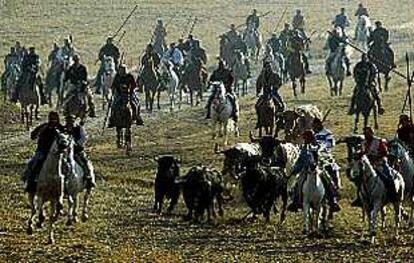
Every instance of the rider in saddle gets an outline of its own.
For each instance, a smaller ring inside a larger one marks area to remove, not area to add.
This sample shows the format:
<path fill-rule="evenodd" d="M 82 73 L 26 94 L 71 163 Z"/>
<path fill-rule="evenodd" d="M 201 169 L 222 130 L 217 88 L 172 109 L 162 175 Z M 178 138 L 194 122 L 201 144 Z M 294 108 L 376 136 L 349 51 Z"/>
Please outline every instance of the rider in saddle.
<path fill-rule="evenodd" d="M 166 35 L 167 37 L 167 33 L 165 28 L 161 19 L 159 19 L 158 21 L 157 19 L 157 24 L 155 28 L 153 33 L 154 39 L 158 39 L 162 40 L 162 46 L 164 47 L 166 46 L 165 39 Z"/>
<path fill-rule="evenodd" d="M 394 182 L 394 178 L 392 170 L 389 165 L 387 159 L 388 151 L 386 142 L 382 139 L 374 136 L 374 130 L 370 127 L 365 127 L 364 130 L 364 140 L 362 144 L 361 154 L 363 154 L 367 156 L 373 166 L 375 170 L 382 180 L 387 190 L 388 196 L 391 200 L 396 197 L 396 190 Z M 356 207 L 363 206 L 358 193 L 357 199 L 352 202 L 351 206 Z M 356 182 L 360 181 L 357 177 Z M 360 186 L 358 184 L 358 192 Z"/>
<path fill-rule="evenodd" d="M 73 59 L 74 63 L 68 70 L 65 76 L 64 82 L 70 81 L 74 85 L 74 89 L 69 92 L 73 96 L 80 94 L 84 94 L 87 99 L 88 109 L 88 113 L 89 117 L 96 117 L 95 111 L 95 107 L 92 95 L 88 87 L 88 75 L 86 66 L 80 63 L 80 59 L 79 55 L 74 55 Z"/>
<path fill-rule="evenodd" d="M 388 54 L 391 58 L 391 63 L 389 66 L 391 69 L 396 67 L 395 63 L 394 62 L 394 53 L 390 46 L 389 39 L 389 31 L 385 28 L 382 26 L 382 22 L 380 21 L 376 21 L 375 24 L 376 28 L 372 31 L 368 40 L 368 45 L 370 45 L 370 51 L 368 52 L 375 52 L 375 50 L 380 50 L 384 56 Z M 381 56 L 380 58 L 377 59 L 381 59 Z"/>
<path fill-rule="evenodd" d="M 272 33 L 271 38 L 267 41 L 267 45 L 269 45 L 272 49 L 273 55 L 276 55 L 282 53 L 282 42 L 280 38 L 279 39 L 276 33 Z"/>
<path fill-rule="evenodd" d="M 305 26 L 305 22 L 304 17 L 301 12 L 302 11 L 298 9 L 296 10 L 296 14 L 293 18 L 292 23 L 293 30 L 297 30 L 304 31 Z"/>
<path fill-rule="evenodd" d="M 191 34 L 189 34 L 187 39 L 184 43 L 184 50 L 186 53 L 193 52 L 191 51 L 195 48 L 196 42 L 199 42 L 199 40 L 193 38 L 195 37 Z"/>
<path fill-rule="evenodd" d="M 95 92 L 100 95 L 101 78 L 104 73 L 104 57 L 107 56 L 111 56 L 114 60 L 116 69 L 118 68 L 119 62 L 121 55 L 119 49 L 113 42 L 113 37 L 108 37 L 106 41 L 106 44 L 101 48 L 99 52 L 98 59 L 101 63 L 96 79 L 95 86 Z"/>
<path fill-rule="evenodd" d="M 398 139 L 402 141 L 408 148 L 410 152 L 410 155 L 413 155 L 414 151 L 414 126 L 408 115 L 404 114 L 401 114 L 399 118 L 399 123 L 397 131 L 397 135 Z"/>
<path fill-rule="evenodd" d="M 164 57 L 166 59 L 172 63 L 173 65 L 173 69 L 177 74 L 178 76 L 182 75 L 180 73 L 181 68 L 184 64 L 184 57 L 182 52 L 177 48 L 175 42 L 171 43 L 169 49 L 165 52 Z"/>
<path fill-rule="evenodd" d="M 306 179 L 305 174 L 303 170 L 307 160 L 306 159 L 309 152 L 315 156 L 316 163 L 312 165 L 320 166 L 320 156 L 324 150 L 324 143 L 317 140 L 313 131 L 312 130 L 308 130 L 303 133 L 303 144 L 301 147 L 300 155 L 297 162 L 296 162 L 290 175 L 291 176 L 298 175 L 293 190 L 293 202 L 289 205 L 287 209 L 293 212 L 297 212 L 297 210 L 302 208 L 302 191 L 303 185 Z M 337 190 L 332 180 L 328 174 L 325 172 L 321 174 L 322 182 L 326 190 L 326 195 L 332 212 L 337 212 L 341 210 L 338 203 L 338 195 Z M 320 167 L 324 170 L 326 167 Z"/>
<path fill-rule="evenodd" d="M 364 7 L 364 6 L 361 2 L 360 4 L 359 2 L 358 7 L 355 13 L 355 16 L 359 17 L 358 18 L 363 15 L 368 16 L 369 16 L 368 11 L 368 9 Z"/>
<path fill-rule="evenodd" d="M 313 73 L 309 70 L 309 66 L 308 59 L 304 51 L 309 40 L 309 39 L 303 37 L 298 29 L 296 29 L 293 34 L 288 43 L 288 61 L 290 61 L 290 58 L 295 55 L 293 54 L 297 54 L 301 55 L 303 62 L 305 66 L 305 73 L 308 74 Z"/>
<path fill-rule="evenodd" d="M 38 85 L 41 99 L 41 104 L 43 105 L 47 103 L 44 94 L 44 88 L 42 82 L 41 76 L 38 74 L 40 69 L 41 61 L 38 54 L 36 52 L 34 47 L 29 47 L 29 54 L 25 55 L 22 63 L 22 74 L 18 81 L 16 86 L 15 93 L 12 97 L 12 101 L 17 102 L 19 95 L 20 90 L 25 83 L 28 77 L 29 79 L 28 85 L 33 86 Z"/>
<path fill-rule="evenodd" d="M 61 55 L 61 60 L 65 60 L 63 59 L 69 60 L 75 56 L 77 52 L 76 51 L 75 47 L 74 47 L 72 42 L 69 37 L 64 39 L 64 44 L 61 50 L 60 57 Z"/>
<path fill-rule="evenodd" d="M 348 114 L 352 116 L 355 112 L 355 103 L 357 90 L 360 88 L 364 88 L 368 90 L 376 101 L 378 106 L 378 110 L 379 114 L 383 114 L 384 110 L 381 103 L 380 93 L 376 84 L 377 69 L 375 65 L 371 62 L 370 62 L 367 54 L 362 54 L 361 61 L 357 63 L 354 69 L 353 76 L 354 74 L 354 79 L 356 83 L 351 100 L 351 105 Z"/>
<path fill-rule="evenodd" d="M 226 66 L 224 60 L 220 59 L 218 65 L 218 69 L 214 70 L 210 78 L 210 82 L 215 82 L 217 81 L 222 82 L 226 90 L 227 98 L 229 98 L 233 108 L 232 117 L 235 122 L 238 122 L 238 108 L 237 97 L 233 91 L 234 77 L 232 72 Z M 206 119 L 211 119 L 211 105 L 214 98 L 214 93 L 213 91 L 209 98 L 206 106 L 207 110 L 207 114 Z"/>
<path fill-rule="evenodd" d="M 329 50 L 329 53 L 327 58 L 325 67 L 327 72 L 331 71 L 330 70 L 330 65 L 335 56 L 335 54 L 337 50 L 340 45 L 346 45 L 348 40 L 348 39 L 345 34 L 343 34 L 341 27 L 334 26 L 333 30 L 331 31 L 333 35 L 329 34 L 327 42 L 327 46 Z M 346 52 L 344 52 L 344 59 L 346 66 L 346 70 L 347 70 L 346 74 L 347 76 L 351 76 L 352 75 L 350 71 L 350 60 Z"/>
<path fill-rule="evenodd" d="M 74 156 L 75 160 L 82 168 L 85 174 L 85 178 L 86 188 L 89 189 L 96 187 L 95 179 L 90 167 L 93 166 L 92 165 L 85 151 L 84 147 L 86 143 L 87 137 L 86 131 L 85 131 L 84 127 L 79 125 L 75 125 L 75 121 L 76 117 L 72 115 L 67 115 L 65 118 L 65 124 L 64 129 L 66 133 L 70 134 L 73 138 L 75 143 L 74 148 Z"/>
<path fill-rule="evenodd" d="M 159 63 L 160 65 L 160 59 L 159 55 L 155 52 L 152 44 L 148 44 L 146 48 L 145 52 L 142 58 L 141 59 L 141 66 L 139 74 L 138 75 L 140 80 L 147 77 L 143 75 L 144 73 L 144 67 L 149 65 L 153 64 L 154 66 L 155 71 L 158 73 Z"/>
<path fill-rule="evenodd" d="M 260 25 L 260 20 L 258 15 L 257 14 L 257 10 L 255 9 L 254 8 L 252 14 L 249 15 L 246 20 L 246 26 L 248 29 L 251 25 L 255 31 L 258 31 L 258 29 Z"/>
<path fill-rule="evenodd" d="M 201 62 L 205 65 L 207 64 L 207 56 L 205 51 L 200 45 L 200 41 L 198 40 L 196 41 L 195 41 L 191 50 L 188 54 L 190 56 L 190 60 L 197 60 Z"/>
<path fill-rule="evenodd" d="M 40 125 L 32 131 L 30 136 L 32 140 L 37 140 L 37 147 L 34 155 L 29 162 L 28 166 L 23 175 L 23 181 L 26 182 L 26 186 L 25 191 L 29 193 L 35 193 L 36 189 L 36 178 L 41 170 L 43 163 L 46 158 L 53 143 L 56 137 L 58 132 L 63 132 L 64 128 L 59 122 L 59 113 L 51 111 L 48 117 L 48 122 Z"/>
<path fill-rule="evenodd" d="M 281 42 L 282 48 L 282 52 L 285 57 L 288 55 L 288 44 L 289 40 L 292 36 L 293 35 L 293 31 L 292 31 L 289 23 L 285 23 L 284 25 L 284 29 L 281 32 L 279 36 L 279 38 Z"/>
<path fill-rule="evenodd" d="M 256 104 L 256 108 L 267 99 L 271 98 L 278 109 L 278 112 L 283 112 L 285 109 L 285 104 L 283 100 L 278 91 L 282 84 L 282 82 L 278 74 L 273 72 L 271 66 L 270 62 L 264 60 L 262 70 L 257 80 L 262 80 L 256 82 L 256 86 L 262 85 L 257 90 L 263 89 L 263 96 L 260 97 Z M 256 96 L 260 96 L 257 93 Z"/>
<path fill-rule="evenodd" d="M 132 74 L 127 71 L 126 65 L 121 64 L 119 70 L 114 79 L 112 86 L 112 90 L 114 94 L 114 99 L 112 107 L 116 107 L 120 105 L 128 104 L 131 108 L 132 112 L 132 120 L 135 121 L 136 125 L 143 125 L 144 123 L 140 115 L 139 99 L 136 93 L 136 89 L 137 85 L 134 78 Z M 108 128 L 113 128 L 114 126 L 113 122 L 115 118 L 120 118 L 114 115 L 114 111 L 113 110 L 109 120 Z"/>
<path fill-rule="evenodd" d="M 341 8 L 340 13 L 341 14 L 336 15 L 335 19 L 334 20 L 334 26 L 336 27 L 340 27 L 342 30 L 344 37 L 346 34 L 345 29 L 350 26 L 350 23 L 348 18 L 346 14 L 345 8 Z"/>
<path fill-rule="evenodd" d="M 19 57 L 15 49 L 15 47 L 11 47 L 10 49 L 10 53 L 5 56 L 4 61 L 4 67 L 5 71 L 3 73 L 1 77 L 1 86 L 4 88 L 6 84 L 6 80 L 11 70 L 11 66 L 14 65 L 19 64 Z"/>
<path fill-rule="evenodd" d="M 53 45 L 53 47 L 51 51 L 48 56 L 48 62 L 52 65 L 58 61 L 59 59 L 59 52 L 61 52 L 60 48 L 59 47 L 57 42 L 54 42 Z"/>

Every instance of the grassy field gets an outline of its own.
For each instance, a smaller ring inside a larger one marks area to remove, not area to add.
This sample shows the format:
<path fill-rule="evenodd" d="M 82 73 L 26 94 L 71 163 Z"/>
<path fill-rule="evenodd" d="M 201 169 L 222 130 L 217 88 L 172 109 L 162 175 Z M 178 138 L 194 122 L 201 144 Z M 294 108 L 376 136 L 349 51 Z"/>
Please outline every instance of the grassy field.
<path fill-rule="evenodd" d="M 342 210 L 332 222 L 333 230 L 325 239 L 306 238 L 302 234 L 302 214 L 290 214 L 282 227 L 277 226 L 278 216 L 273 216 L 269 225 L 261 219 L 254 223 L 241 223 L 237 221 L 248 212 L 246 205 L 239 199 L 225 205 L 225 216 L 216 220 L 215 224 L 190 224 L 182 220 L 185 208 L 181 200 L 174 216 L 156 216 L 150 212 L 153 200 L 153 181 L 156 165 L 152 157 L 169 152 L 183 158 L 182 173 L 186 172 L 194 165 L 202 164 L 221 169 L 222 157 L 214 154 L 209 123 L 203 120 L 204 110 L 200 107 L 186 107 L 173 115 L 164 111 L 144 116 L 146 126 L 134 129 L 134 149 L 130 158 L 115 148 L 113 131 L 107 130 L 103 136 L 99 135 L 103 113 L 99 112 L 100 118 L 86 125 L 91 137 L 88 148 L 99 176 L 98 186 L 92 197 L 89 222 L 66 228 L 62 218 L 57 225 L 57 245 L 46 245 L 46 230 L 37 230 L 32 237 L 27 235 L 25 229 L 29 213 L 28 205 L 19 178 L 35 147 L 27 138 L 27 134 L 18 123 L 18 107 L 0 101 L 0 262 L 176 262 L 181 261 L 232 262 L 363 261 L 414 261 L 414 230 L 404 228 L 398 241 L 393 238 L 391 228 L 379 233 L 378 245 L 367 245 L 361 237 L 367 231 L 366 223 L 361 222 L 360 211 L 348 206 L 356 191 L 343 174 L 344 184 L 341 203 Z M 309 31 L 318 30 L 312 45 L 311 67 L 319 66 L 324 55 L 322 48 L 331 19 L 343 4 L 351 15 L 358 1 L 313 0 L 283 1 L 184 1 L 172 1 L 52 0 L 5 0 L 0 2 L 0 57 L 4 56 L 16 39 L 27 45 L 36 45 L 42 57 L 46 56 L 54 40 L 61 42 L 66 35 L 73 33 L 76 47 L 93 75 L 96 70 L 94 63 L 96 54 L 107 35 L 114 31 L 136 3 L 140 6 L 126 28 L 127 33 L 121 45 L 129 65 L 133 67 L 150 37 L 156 18 L 163 18 L 166 22 L 176 15 L 168 26 L 169 42 L 181 36 L 190 15 L 199 17 L 201 22 L 195 26 L 194 35 L 201 39 L 210 56 L 210 64 L 215 63 L 214 57 L 218 54 L 218 35 L 226 30 L 229 23 L 240 24 L 253 7 L 262 13 L 274 9 L 274 15 L 264 18 L 262 32 L 272 29 L 283 11 L 287 7 L 286 20 L 290 20 L 296 8 L 301 8 L 306 15 Z M 353 82 L 347 78 L 344 97 L 330 98 L 324 75 L 314 74 L 308 80 L 307 94 L 294 100 L 290 86 L 285 84 L 281 93 L 286 99 L 289 108 L 305 103 L 315 104 L 323 111 L 332 110 L 326 124 L 339 137 L 352 132 L 352 118 L 346 115 Z M 408 0 L 374 0 L 362 2 L 369 6 L 373 20 L 380 19 L 391 30 L 393 46 L 400 62 L 412 46 L 414 2 Z M 394 135 L 405 94 L 405 81 L 393 75 L 390 92 L 382 94 L 386 113 L 380 119 L 380 135 L 389 137 Z M 241 138 L 231 138 L 231 143 L 248 141 L 248 133 L 256 119 L 254 109 L 255 97 L 241 98 Z M 338 146 L 335 152 L 340 164 L 344 164 L 344 146 Z M 388 225 L 394 223 L 389 215 Z M 355 52 L 353 58 L 359 58 Z"/>

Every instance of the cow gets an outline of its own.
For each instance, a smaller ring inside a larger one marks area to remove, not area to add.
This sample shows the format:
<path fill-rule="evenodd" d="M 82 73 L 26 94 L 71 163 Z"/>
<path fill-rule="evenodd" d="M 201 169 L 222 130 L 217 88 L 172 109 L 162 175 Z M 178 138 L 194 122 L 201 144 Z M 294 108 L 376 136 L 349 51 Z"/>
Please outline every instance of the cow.
<path fill-rule="evenodd" d="M 169 155 L 164 156 L 157 157 L 154 159 L 158 162 L 158 167 L 155 180 L 155 201 L 153 209 L 154 212 L 160 214 L 162 210 L 163 201 L 165 197 L 170 200 L 170 204 L 167 210 L 169 214 L 172 212 L 178 201 L 180 193 L 180 187 L 175 181 L 180 175 L 180 166 L 181 160 Z"/>
<path fill-rule="evenodd" d="M 247 204 L 251 209 L 254 215 L 263 214 L 266 222 L 270 222 L 270 212 L 278 197 L 281 196 L 283 204 L 279 223 L 282 224 L 285 219 L 288 195 L 287 188 L 287 180 L 282 169 L 280 168 L 264 166 L 260 164 L 262 158 L 258 157 L 250 157 L 245 161 L 246 170 L 241 175 L 241 183 L 243 195 Z"/>
<path fill-rule="evenodd" d="M 223 200 L 222 195 L 224 188 L 222 174 L 216 170 L 201 166 L 196 166 L 189 171 L 185 177 L 177 179 L 177 182 L 182 186 L 184 201 L 187 207 L 188 211 L 187 215 L 183 218 L 186 220 L 193 220 L 197 222 L 202 219 L 205 211 L 207 211 L 207 220 L 211 222 L 211 214 L 215 218 L 214 199 L 216 199 L 218 205 L 219 215 L 223 217 L 223 211 L 222 206 Z"/>

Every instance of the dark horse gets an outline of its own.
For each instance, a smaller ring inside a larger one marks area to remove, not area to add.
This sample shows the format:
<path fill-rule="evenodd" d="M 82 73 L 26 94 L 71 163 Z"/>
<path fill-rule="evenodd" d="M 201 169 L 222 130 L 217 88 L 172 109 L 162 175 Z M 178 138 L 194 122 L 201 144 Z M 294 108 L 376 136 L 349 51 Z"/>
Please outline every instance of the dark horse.
<path fill-rule="evenodd" d="M 203 98 L 203 90 L 206 88 L 208 76 L 207 70 L 205 69 L 203 64 L 200 59 L 187 60 L 181 78 L 182 86 L 187 89 L 190 94 L 190 103 L 192 107 L 194 104 L 194 95 L 196 95 L 196 105 L 198 105 Z M 180 91 L 180 97 L 182 94 Z M 181 97 L 180 100 L 181 102 Z"/>
<path fill-rule="evenodd" d="M 143 88 L 145 92 L 145 107 L 148 112 L 152 112 L 153 108 L 154 100 L 155 96 L 160 85 L 155 65 L 155 62 L 151 59 L 152 60 L 147 60 L 147 63 L 142 64 L 141 67 L 141 71 L 139 75 L 138 76 L 138 81 L 137 79 L 138 86 L 143 87 Z"/>
<path fill-rule="evenodd" d="M 305 85 L 306 81 L 305 77 L 306 73 L 305 69 L 305 65 L 302 58 L 302 54 L 298 51 L 293 51 L 288 57 L 287 69 L 291 80 L 292 82 L 292 86 L 293 92 L 295 97 L 297 97 L 297 90 L 296 92 L 297 84 L 297 79 L 299 79 L 299 81 L 301 89 L 301 93 L 305 93 Z"/>
<path fill-rule="evenodd" d="M 380 92 L 382 90 L 381 79 L 381 74 L 383 74 L 385 79 L 384 90 L 388 91 L 389 82 L 391 79 L 390 75 L 390 71 L 395 68 L 394 59 L 394 53 L 392 49 L 387 44 L 383 46 L 377 44 L 373 44 L 370 48 L 368 54 L 372 61 L 376 66 L 378 70 L 378 74 L 377 78 Z"/>

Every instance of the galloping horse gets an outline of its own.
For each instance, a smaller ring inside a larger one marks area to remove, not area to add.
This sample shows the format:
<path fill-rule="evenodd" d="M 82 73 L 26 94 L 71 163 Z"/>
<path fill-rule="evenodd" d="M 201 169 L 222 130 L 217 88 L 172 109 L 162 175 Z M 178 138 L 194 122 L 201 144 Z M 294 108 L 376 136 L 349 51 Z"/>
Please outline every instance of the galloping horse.
<path fill-rule="evenodd" d="M 160 111 L 160 99 L 161 91 L 165 89 L 168 93 L 170 101 L 170 109 L 171 113 L 174 110 L 176 98 L 176 93 L 178 89 L 179 83 L 179 79 L 177 73 L 173 70 L 173 65 L 170 61 L 166 60 L 162 60 L 160 66 L 160 85 L 157 92 L 157 106 Z"/>
<path fill-rule="evenodd" d="M 141 66 L 140 72 L 138 76 L 138 81 L 137 81 L 139 86 L 143 87 L 145 94 L 145 109 L 151 113 L 153 109 L 154 99 L 160 84 L 155 64 L 155 61 L 152 59 L 148 59 L 145 64 L 144 62 Z"/>
<path fill-rule="evenodd" d="M 381 74 L 383 74 L 385 79 L 384 88 L 385 91 L 388 91 L 389 83 L 391 79 L 390 72 L 395 67 L 394 60 L 394 53 L 392 49 L 386 44 L 382 46 L 374 44 L 369 48 L 368 54 L 372 61 L 378 69 L 378 73 L 377 80 L 379 86 L 379 90 L 382 91 L 382 87 Z"/>
<path fill-rule="evenodd" d="M 233 111 L 233 107 L 231 101 L 227 97 L 225 88 L 222 82 L 211 82 L 213 98 L 211 105 L 211 115 L 212 125 L 213 139 L 214 141 L 219 133 L 220 137 L 224 136 L 224 145 L 227 145 L 228 138 L 227 135 L 228 130 L 230 129 L 231 117 Z M 234 127 L 236 136 L 239 137 L 239 132 L 238 123 L 234 121 Z M 216 141 L 215 146 L 216 153 L 218 151 L 219 145 Z"/>
<path fill-rule="evenodd" d="M 196 93 L 196 105 L 198 105 L 203 98 L 203 91 L 207 84 L 208 73 L 204 68 L 204 66 L 200 59 L 193 59 L 191 60 L 187 60 L 185 65 L 181 79 L 181 83 L 183 87 L 187 87 L 190 94 L 190 103 L 192 107 L 194 104 L 194 96 Z M 180 90 L 180 96 L 182 94 Z"/>
<path fill-rule="evenodd" d="M 242 92 L 241 93 L 243 96 L 248 94 L 248 88 L 247 84 L 248 76 L 248 71 L 244 55 L 239 51 L 235 51 L 235 60 L 232 69 L 234 76 L 234 85 L 236 94 L 239 95 L 240 93 L 240 80 L 242 89 L 241 87 Z"/>
<path fill-rule="evenodd" d="M 333 55 L 333 57 L 330 62 L 327 69 L 326 70 L 326 75 L 329 83 L 331 96 L 335 96 L 342 95 L 343 81 L 345 77 L 346 65 L 344 59 L 346 55 L 345 53 L 346 51 L 346 47 L 344 44 L 340 44 Z"/>
<path fill-rule="evenodd" d="M 362 50 L 366 52 L 368 48 L 368 40 L 370 36 L 370 33 L 372 29 L 372 25 L 369 17 L 365 15 L 363 15 L 359 17 L 356 25 L 355 34 L 357 44 L 362 48 Z"/>
<path fill-rule="evenodd" d="M 113 57 L 104 55 L 103 61 L 103 65 L 104 71 L 101 77 L 102 77 L 101 83 L 102 99 L 102 109 L 105 109 L 105 107 L 109 102 L 111 98 L 111 89 L 113 81 L 115 77 L 116 73 L 115 61 L 114 61 Z"/>
<path fill-rule="evenodd" d="M 88 87 L 84 87 L 85 91 L 79 91 L 79 87 L 67 81 L 66 85 L 67 89 L 66 95 L 62 101 L 62 108 L 65 115 L 74 115 L 75 117 L 80 119 L 81 123 L 85 123 L 86 118 L 88 113 L 88 109 L 87 96 L 86 94 Z"/>
<path fill-rule="evenodd" d="M 358 130 L 359 116 L 362 112 L 362 114 L 364 118 L 364 128 L 368 126 L 368 120 L 371 113 L 372 112 L 373 112 L 375 129 L 378 129 L 378 105 L 376 101 L 373 97 L 371 93 L 366 87 L 362 85 L 359 85 L 355 88 L 357 89 L 355 95 L 355 111 L 354 116 L 355 114 L 354 130 L 355 134 Z"/>
<path fill-rule="evenodd" d="M 253 25 L 249 25 L 243 34 L 243 40 L 246 44 L 249 58 L 253 58 L 256 62 L 258 60 L 262 47 L 262 38 L 261 33 L 254 29 Z"/>
<path fill-rule="evenodd" d="M 302 54 L 298 51 L 293 51 L 288 57 L 288 65 L 287 69 L 289 74 L 289 76 L 292 82 L 292 87 L 294 96 L 297 97 L 297 90 L 296 92 L 297 84 L 297 79 L 299 79 L 301 89 L 301 93 L 305 93 L 305 89 L 306 81 L 305 77 L 306 73 L 305 69 L 305 65 L 302 58 Z"/>
<path fill-rule="evenodd" d="M 39 108 L 40 104 L 40 93 L 37 81 L 36 76 L 31 73 L 27 73 L 20 76 L 25 79 L 20 82 L 21 86 L 17 88 L 19 88 L 18 96 L 18 100 L 21 105 L 21 117 L 22 123 L 26 125 L 28 131 L 33 122 L 33 114 L 37 120 L 39 118 L 38 113 Z"/>
<path fill-rule="evenodd" d="M 132 134 L 131 127 L 133 123 L 133 114 L 132 109 L 130 105 L 128 95 L 121 95 L 114 99 L 111 109 L 111 115 L 110 122 L 112 126 L 116 128 L 117 138 L 117 147 L 120 149 L 125 147 L 127 155 L 129 155 L 132 149 Z"/>

